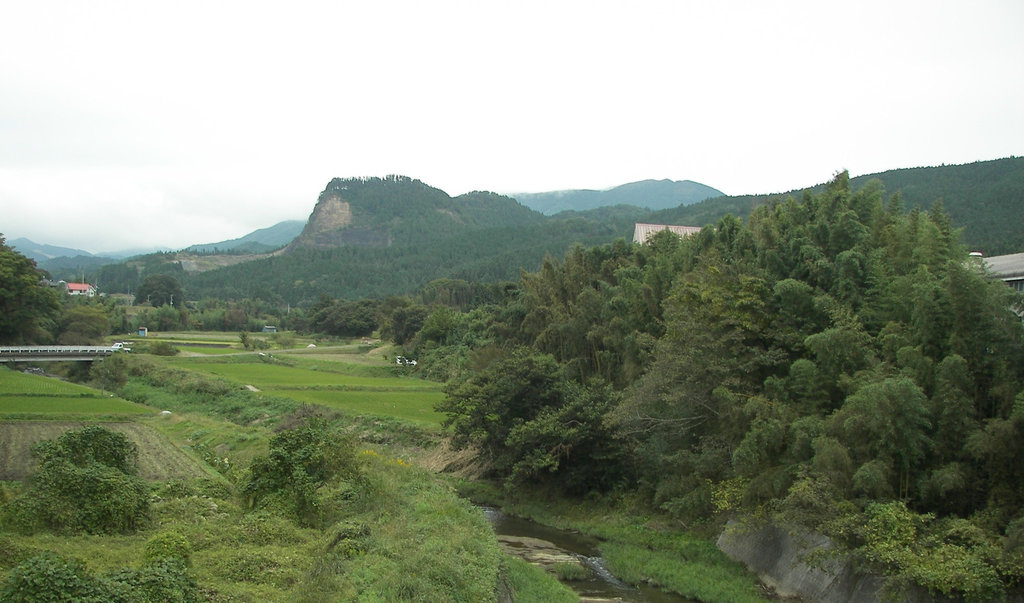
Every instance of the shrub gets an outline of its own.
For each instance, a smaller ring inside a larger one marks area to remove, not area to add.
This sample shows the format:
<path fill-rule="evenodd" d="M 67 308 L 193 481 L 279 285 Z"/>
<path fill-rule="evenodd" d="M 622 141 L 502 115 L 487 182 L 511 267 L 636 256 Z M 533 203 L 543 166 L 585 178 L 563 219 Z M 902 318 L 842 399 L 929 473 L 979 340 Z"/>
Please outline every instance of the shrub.
<path fill-rule="evenodd" d="M 124 533 L 136 531 L 149 516 L 149 492 L 146 483 L 135 475 L 137 454 L 136 445 L 121 434 L 96 425 L 76 431 L 69 431 L 56 440 L 39 443 L 32 452 L 40 459 L 39 468 L 32 477 L 30 486 L 26 492 L 4 507 L 4 519 L 21 532 L 33 532 L 40 528 L 48 528 L 59 532 Z"/>
<path fill-rule="evenodd" d="M 169 531 L 160 533 L 149 539 L 145 545 L 144 562 L 146 566 L 157 564 L 167 559 L 176 559 L 186 566 L 190 566 L 191 547 L 186 537 L 177 532 Z"/>
<path fill-rule="evenodd" d="M 0 593 L 0 600 L 12 603 L 25 602 L 25 603 L 74 601 L 86 603 L 106 603 L 120 598 L 114 596 L 111 588 L 103 582 L 89 573 L 81 562 L 75 559 L 68 559 L 51 552 L 45 552 L 24 562 L 11 571 Z"/>
<path fill-rule="evenodd" d="M 106 576 L 110 589 L 123 595 L 126 601 L 142 603 L 199 603 L 204 600 L 197 583 L 189 573 L 185 564 L 178 558 L 165 558 L 145 565 L 139 569 L 123 569 Z"/>
<path fill-rule="evenodd" d="M 269 454 L 254 460 L 243 491 L 252 506 L 277 503 L 287 508 L 300 523 L 306 526 L 320 525 L 327 518 L 322 503 L 320 489 L 329 483 L 358 478 L 359 472 L 355 448 L 350 439 L 331 429 L 321 419 L 312 418 L 304 425 L 278 433 L 271 440 Z"/>
<path fill-rule="evenodd" d="M 175 346 L 167 342 L 161 341 L 156 341 L 148 344 L 147 349 L 148 353 L 159 356 L 174 356 L 178 354 L 180 350 Z"/>

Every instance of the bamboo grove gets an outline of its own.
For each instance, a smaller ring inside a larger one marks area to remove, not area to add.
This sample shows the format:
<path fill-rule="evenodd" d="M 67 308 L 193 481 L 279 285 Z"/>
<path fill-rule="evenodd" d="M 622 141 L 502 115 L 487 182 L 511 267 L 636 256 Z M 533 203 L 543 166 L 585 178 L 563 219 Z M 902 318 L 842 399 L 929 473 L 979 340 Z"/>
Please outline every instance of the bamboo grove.
<path fill-rule="evenodd" d="M 969 255 L 939 201 L 928 211 L 906 211 L 898 194 L 888 197 L 878 181 L 852 191 L 847 173 L 839 173 L 821 192 L 762 205 L 744 221 L 728 216 L 685 240 L 664 232 L 643 246 L 624 242 L 572 250 L 560 261 L 549 257 L 538 272 L 525 274 L 502 302 L 461 311 L 439 306 L 428 315 L 413 344 L 425 370 L 448 381 L 444 410 L 459 445 L 476 447 L 510 488 L 529 483 L 577 495 L 599 492 L 633 496 L 689 524 L 739 516 L 816 530 L 832 536 L 842 549 L 890 576 L 892 589 L 914 584 L 938 592 L 982 600 L 1018 587 L 1024 570 L 1024 340 L 1022 321 L 1012 310 L 1019 296 L 999 281 L 987 278 L 982 263 Z"/>

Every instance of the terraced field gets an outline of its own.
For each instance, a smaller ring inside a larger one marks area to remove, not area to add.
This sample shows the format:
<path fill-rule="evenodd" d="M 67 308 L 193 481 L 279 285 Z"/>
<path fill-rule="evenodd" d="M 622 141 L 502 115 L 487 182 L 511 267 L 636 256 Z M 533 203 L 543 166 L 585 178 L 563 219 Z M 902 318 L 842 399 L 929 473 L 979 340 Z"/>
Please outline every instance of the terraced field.
<path fill-rule="evenodd" d="M 182 480 L 211 476 L 201 464 L 148 425 L 136 422 L 102 422 L 103 426 L 123 433 L 138 446 L 139 454 L 138 465 L 139 475 L 144 479 L 157 481 Z M 30 452 L 32 445 L 41 441 L 55 439 L 66 431 L 77 429 L 96 422 L 56 421 L 0 421 L 0 480 L 20 480 L 29 476 L 37 465 Z"/>
<path fill-rule="evenodd" d="M 157 420 L 154 409 L 104 394 L 97 390 L 48 377 L 0 368 L 0 480 L 18 480 L 26 478 L 34 470 L 35 462 L 30 453 L 32 445 L 38 442 L 56 438 L 66 431 L 98 423 L 123 433 L 137 445 L 139 450 L 139 473 L 146 480 L 190 479 L 210 475 L 204 466 L 147 424 L 126 419 L 152 417 Z"/>

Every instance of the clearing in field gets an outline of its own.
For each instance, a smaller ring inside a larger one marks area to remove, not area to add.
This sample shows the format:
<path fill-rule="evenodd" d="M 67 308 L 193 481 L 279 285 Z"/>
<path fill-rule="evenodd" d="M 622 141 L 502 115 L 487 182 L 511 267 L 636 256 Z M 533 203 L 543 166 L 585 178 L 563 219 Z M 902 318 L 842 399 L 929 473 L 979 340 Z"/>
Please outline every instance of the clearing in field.
<path fill-rule="evenodd" d="M 102 422 L 104 427 L 123 433 L 138 446 L 139 454 L 138 464 L 139 476 L 150 481 L 186 480 L 215 475 L 153 428 L 144 424 L 133 422 Z M 38 442 L 55 439 L 67 431 L 97 424 L 96 422 L 52 421 L 9 421 L 0 423 L 0 480 L 21 480 L 29 477 L 37 465 L 31 454 L 31 446 Z"/>

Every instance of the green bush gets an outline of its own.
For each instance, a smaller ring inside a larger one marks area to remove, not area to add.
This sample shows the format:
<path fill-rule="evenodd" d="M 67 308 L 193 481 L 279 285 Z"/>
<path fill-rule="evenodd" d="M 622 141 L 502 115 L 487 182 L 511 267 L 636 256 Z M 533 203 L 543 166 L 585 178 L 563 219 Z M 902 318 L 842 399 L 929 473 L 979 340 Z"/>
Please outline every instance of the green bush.
<path fill-rule="evenodd" d="M 205 600 L 201 595 L 198 585 L 193 577 L 189 573 L 185 564 L 178 558 L 165 558 L 145 565 L 139 569 L 123 569 L 105 577 L 110 589 L 124 597 L 123 601 L 130 601 L 134 603 L 199 603 Z"/>
<path fill-rule="evenodd" d="M 111 587 L 88 572 L 83 563 L 75 559 L 67 559 L 51 552 L 45 552 L 24 562 L 11 571 L 0 593 L 0 600 L 12 603 L 35 603 L 75 601 L 85 603 L 107 603 L 113 600 L 127 600 L 114 596 Z"/>
<path fill-rule="evenodd" d="M 167 531 L 155 535 L 146 542 L 144 556 L 144 562 L 146 566 L 157 564 L 167 559 L 177 559 L 186 566 L 190 566 L 191 548 L 186 536 L 174 531 Z"/>
<path fill-rule="evenodd" d="M 167 342 L 161 341 L 150 342 L 146 347 L 146 351 L 150 354 L 160 356 L 174 356 L 179 353 L 179 349 L 175 346 Z"/>
<path fill-rule="evenodd" d="M 44 527 L 62 533 L 126 533 L 135 531 L 147 521 L 150 509 L 148 488 L 145 482 L 135 475 L 137 454 L 136 445 L 121 434 L 96 425 L 76 431 L 69 431 L 56 440 L 39 443 L 32 453 L 39 458 L 39 465 L 27 491 L 3 507 L 3 517 L 8 525 L 28 534 Z"/>
<path fill-rule="evenodd" d="M 317 526 L 330 519 L 331 511 L 323 505 L 321 489 L 331 483 L 359 478 L 360 473 L 354 446 L 351 440 L 337 431 L 330 429 L 324 421 L 313 417 L 303 425 L 279 433 L 271 439 L 269 455 L 254 460 L 250 469 L 250 474 L 243 487 L 243 492 L 253 507 L 270 505 L 281 508 L 305 526 Z"/>

